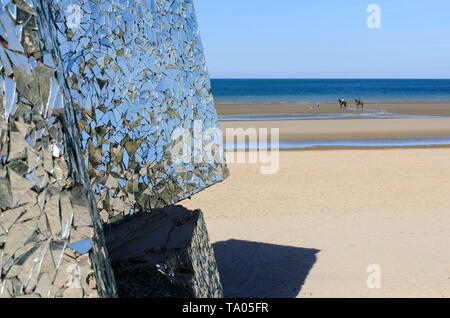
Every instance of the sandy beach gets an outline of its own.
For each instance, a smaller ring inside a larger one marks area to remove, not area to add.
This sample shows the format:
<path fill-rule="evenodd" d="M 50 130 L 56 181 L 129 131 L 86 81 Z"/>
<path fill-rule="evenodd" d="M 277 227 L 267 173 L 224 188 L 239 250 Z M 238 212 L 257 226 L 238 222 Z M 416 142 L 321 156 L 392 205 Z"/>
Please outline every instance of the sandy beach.
<path fill-rule="evenodd" d="M 182 202 L 184 206 L 203 210 L 215 252 L 226 297 L 450 297 L 450 196 L 450 148 L 419 147 L 415 149 L 376 149 L 292 150 L 279 152 L 279 169 L 276 174 L 261 175 L 259 164 L 239 163 L 229 164 L 231 176 L 223 182 Z M 277 121 L 221 121 L 221 128 L 236 127 L 279 127 L 282 139 L 432 136 L 450 136 L 450 118 L 434 118 L 281 120 Z M 254 113 L 299 113 L 297 105 L 245 105 L 218 105 L 219 115 Z M 369 105 L 397 113 L 445 116 L 450 109 L 450 104 L 433 104 L 424 110 L 424 104 Z M 370 265 L 380 268 L 381 288 L 369 288 L 366 283 L 370 273 L 366 271 Z M 338 106 L 334 104 L 321 105 L 320 112 L 334 114 Z M 306 105 L 300 113 L 309 113 Z"/>
<path fill-rule="evenodd" d="M 183 202 L 184 206 L 203 210 L 211 239 L 213 243 L 226 296 L 231 297 L 450 297 L 450 198 L 448 194 L 450 187 L 450 149 L 379 149 L 370 150 L 280 151 L 280 171 L 272 175 L 261 175 L 257 164 L 229 164 L 231 176 L 223 182 Z M 365 283 L 370 274 L 366 270 L 370 264 L 378 264 L 381 270 L 381 289 L 369 289 Z"/>

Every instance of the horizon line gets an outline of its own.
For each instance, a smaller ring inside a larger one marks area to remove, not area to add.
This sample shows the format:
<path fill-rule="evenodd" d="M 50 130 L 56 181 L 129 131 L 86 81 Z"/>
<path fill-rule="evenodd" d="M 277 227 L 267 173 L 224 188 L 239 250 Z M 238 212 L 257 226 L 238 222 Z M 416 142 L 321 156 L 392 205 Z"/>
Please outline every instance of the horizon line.
<path fill-rule="evenodd" d="M 210 77 L 211 80 L 450 80 L 450 78 L 432 78 L 426 77 L 420 78 L 422 77 L 412 78 L 400 78 L 402 77 L 397 78 L 391 77 L 393 78 L 385 77 L 387 78 L 381 77 L 371 77 L 373 78 L 365 77 L 360 77 L 362 78 L 357 77 L 353 78 L 345 77 L 325 77 L 321 78 L 317 77 L 310 77 L 312 78 L 302 77 L 297 78 L 289 77 L 284 78 L 282 77 L 250 77 L 246 78 L 242 77 Z"/>

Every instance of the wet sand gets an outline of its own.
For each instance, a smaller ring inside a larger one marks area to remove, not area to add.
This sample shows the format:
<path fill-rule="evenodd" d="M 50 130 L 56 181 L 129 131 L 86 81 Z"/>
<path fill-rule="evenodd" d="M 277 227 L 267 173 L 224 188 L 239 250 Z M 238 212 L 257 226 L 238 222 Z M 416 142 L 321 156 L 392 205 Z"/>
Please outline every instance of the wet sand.
<path fill-rule="evenodd" d="M 443 136 L 450 136 L 450 117 L 444 118 L 424 118 L 386 119 L 382 118 L 376 119 L 330 119 L 322 120 L 318 119 L 310 120 L 284 120 L 262 121 L 222 121 L 219 123 L 225 138 L 227 128 L 242 128 L 245 130 L 249 128 L 254 128 L 258 130 L 261 128 L 279 128 L 280 139 L 291 140 L 300 139 L 351 138 L 402 137 Z"/>
<path fill-rule="evenodd" d="M 316 119 L 274 120 L 232 120 L 220 121 L 220 127 L 225 138 L 227 128 L 253 128 L 257 129 L 264 128 L 279 128 L 280 140 L 315 139 L 361 138 L 415 137 L 438 136 L 450 136 L 450 103 L 383 103 L 374 104 L 370 103 L 365 105 L 365 111 L 372 110 L 384 110 L 389 113 L 416 116 L 434 116 L 427 118 L 350 118 Z M 217 104 L 218 114 L 223 116 L 250 114 L 308 114 L 321 115 L 358 113 L 352 104 L 346 109 L 341 110 L 338 104 L 329 103 L 321 104 L 319 113 L 309 104 L 271 104 Z"/>
<path fill-rule="evenodd" d="M 450 246 L 448 242 L 450 235 L 450 149 L 390 149 L 361 150 L 281 151 L 279 170 L 276 174 L 262 175 L 258 164 L 234 163 L 229 165 L 231 176 L 223 182 L 181 202 L 185 207 L 203 209 L 211 239 L 213 243 L 226 296 L 231 297 L 450 297 Z M 381 288 L 367 288 L 366 281 L 370 274 L 366 270 L 373 263 L 381 268 Z"/>
<path fill-rule="evenodd" d="M 257 114 L 290 113 L 314 114 L 318 113 L 329 114 L 350 112 L 349 108 L 355 108 L 354 102 L 348 102 L 348 106 L 347 111 L 344 107 L 342 110 L 337 102 L 335 103 L 320 103 L 319 112 L 315 110 L 315 103 L 271 103 L 237 104 L 223 104 L 217 103 L 215 105 L 219 115 Z M 363 108 L 370 109 L 386 110 L 395 113 L 402 114 L 425 115 L 440 115 L 444 114 L 450 117 L 450 103 L 420 103 L 406 102 L 404 103 L 365 103 Z"/>

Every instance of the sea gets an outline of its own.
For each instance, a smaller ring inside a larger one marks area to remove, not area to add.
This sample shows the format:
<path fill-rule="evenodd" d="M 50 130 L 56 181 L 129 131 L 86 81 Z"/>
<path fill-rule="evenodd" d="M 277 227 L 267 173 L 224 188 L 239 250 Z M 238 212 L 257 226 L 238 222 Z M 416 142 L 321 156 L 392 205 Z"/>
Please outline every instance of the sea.
<path fill-rule="evenodd" d="M 296 103 L 335 102 L 342 97 L 351 102 L 354 98 L 359 98 L 366 103 L 383 102 L 450 102 L 450 79 L 211 79 L 212 91 L 216 104 L 265 103 Z M 436 137 L 428 137 L 359 138 L 339 139 L 280 140 L 276 147 L 282 149 L 316 148 L 322 146 L 369 147 L 397 147 L 420 146 L 450 146 L 450 136 Z M 231 120 L 235 121 L 268 120 L 296 120 L 346 118 L 414 118 L 437 117 L 435 116 L 421 116 L 390 113 L 385 110 L 366 108 L 362 111 L 348 107 L 346 113 L 330 114 L 256 114 L 224 115 L 219 116 L 219 120 L 224 121 Z M 247 143 L 233 146 L 236 149 L 240 148 L 249 149 L 250 145 Z M 273 146 L 269 144 L 269 149 Z"/>
<path fill-rule="evenodd" d="M 341 98 L 351 101 L 360 97 L 365 103 L 372 102 L 450 102 L 450 79 L 211 79 L 212 91 L 216 104 L 262 103 L 287 103 L 298 102 L 302 103 L 325 102 L 335 102 Z"/>

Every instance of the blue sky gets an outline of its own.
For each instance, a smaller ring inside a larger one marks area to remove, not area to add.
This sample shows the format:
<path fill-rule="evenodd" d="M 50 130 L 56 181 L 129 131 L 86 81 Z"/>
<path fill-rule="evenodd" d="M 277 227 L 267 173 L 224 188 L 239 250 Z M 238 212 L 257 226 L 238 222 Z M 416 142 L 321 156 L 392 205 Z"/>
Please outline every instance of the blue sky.
<path fill-rule="evenodd" d="M 205 50 L 208 67 L 212 78 L 450 78 L 450 1 L 445 0 L 284 0 L 194 0 L 202 40 Z M 378 4 L 381 9 L 381 29 L 369 29 L 365 23 L 370 14 L 365 11 L 369 4 Z"/>

